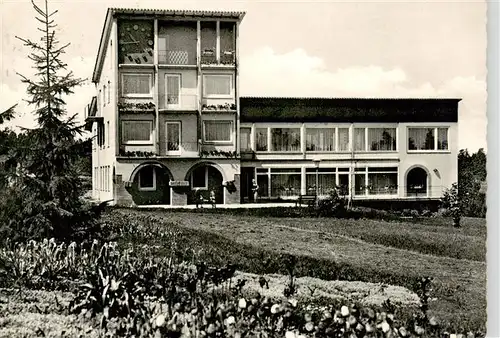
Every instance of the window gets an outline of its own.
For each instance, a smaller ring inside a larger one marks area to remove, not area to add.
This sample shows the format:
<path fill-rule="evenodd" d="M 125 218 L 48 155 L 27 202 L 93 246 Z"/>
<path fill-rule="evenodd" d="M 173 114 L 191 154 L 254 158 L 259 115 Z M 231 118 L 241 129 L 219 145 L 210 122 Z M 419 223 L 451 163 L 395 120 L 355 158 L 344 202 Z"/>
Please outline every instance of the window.
<path fill-rule="evenodd" d="M 240 128 L 240 150 L 244 152 L 247 152 L 252 150 L 251 141 L 251 128 Z"/>
<path fill-rule="evenodd" d="M 110 123 L 111 122 L 107 121 L 106 128 L 106 143 L 109 148 L 110 146 Z"/>
<path fill-rule="evenodd" d="M 165 74 L 166 97 L 166 101 L 167 107 L 177 107 L 180 105 L 181 79 L 181 74 Z"/>
<path fill-rule="evenodd" d="M 208 189 L 208 167 L 204 166 L 202 166 L 194 169 L 191 175 L 191 185 L 193 188 L 197 188 Z"/>
<path fill-rule="evenodd" d="M 94 167 L 93 187 L 93 190 L 97 191 L 98 189 L 99 191 L 99 167 Z"/>
<path fill-rule="evenodd" d="M 366 150 L 365 133 L 365 128 L 354 128 L 354 150 L 357 151 L 364 151 Z"/>
<path fill-rule="evenodd" d="M 354 139 L 355 151 L 396 151 L 396 128 L 354 128 Z"/>
<path fill-rule="evenodd" d="M 398 191 L 398 184 L 397 180 L 398 172 L 398 167 L 372 167 L 368 168 L 355 168 L 355 195 L 397 195 Z"/>
<path fill-rule="evenodd" d="M 144 73 L 122 73 L 122 95 L 125 97 L 152 97 L 152 74 Z"/>
<path fill-rule="evenodd" d="M 335 128 L 308 128 L 306 131 L 306 151 L 336 151 L 335 144 Z"/>
<path fill-rule="evenodd" d="M 368 144 L 369 150 L 374 151 L 396 151 L 396 128 L 368 128 Z"/>
<path fill-rule="evenodd" d="M 106 98 L 107 93 L 106 86 L 105 84 L 103 87 L 103 106 L 106 106 L 107 99 Z"/>
<path fill-rule="evenodd" d="M 232 89 L 233 85 L 232 84 L 232 75 L 204 75 L 203 80 L 203 93 L 205 97 L 217 97 L 226 98 L 231 97 Z"/>
<path fill-rule="evenodd" d="M 271 197 L 283 197 L 296 196 L 300 195 L 301 187 L 301 168 L 271 168 L 270 172 L 271 186 Z"/>
<path fill-rule="evenodd" d="M 316 170 L 318 170 L 318 195 L 327 195 L 331 190 L 336 188 L 337 184 L 336 173 L 336 168 L 306 168 L 306 194 L 316 194 Z"/>
<path fill-rule="evenodd" d="M 122 143 L 127 144 L 152 144 L 152 129 L 153 123 L 150 121 L 126 120 L 128 121 L 122 121 Z"/>
<path fill-rule="evenodd" d="M 272 128 L 271 133 L 272 151 L 301 151 L 300 134 L 300 128 Z"/>
<path fill-rule="evenodd" d="M 412 151 L 426 151 L 447 150 L 449 149 L 448 140 L 448 128 L 442 127 L 434 128 L 426 127 L 421 128 L 408 128 L 408 150 Z"/>
<path fill-rule="evenodd" d="M 339 128 L 337 129 L 338 139 L 338 151 L 349 151 L 349 128 Z"/>
<path fill-rule="evenodd" d="M 97 141 L 100 148 L 101 147 L 104 145 L 105 139 L 105 127 L 104 123 L 98 123 L 97 137 Z"/>
<path fill-rule="evenodd" d="M 108 90 L 107 95 L 107 101 L 108 105 L 110 103 L 111 89 L 110 81 L 108 81 L 108 85 L 107 90 Z"/>
<path fill-rule="evenodd" d="M 181 136 L 181 122 L 167 122 L 166 125 L 166 150 L 167 154 L 171 154 L 178 153 L 180 152 Z"/>
<path fill-rule="evenodd" d="M 438 134 L 437 141 L 438 142 L 437 147 L 438 150 L 448 150 L 448 128 L 438 128 L 437 131 Z"/>
<path fill-rule="evenodd" d="M 259 151 L 267 151 L 268 149 L 268 129 L 266 128 L 256 128 L 255 136 L 256 138 L 256 150 Z"/>
<path fill-rule="evenodd" d="M 146 191 L 152 191 L 156 190 L 156 171 L 154 167 L 152 166 L 148 166 L 141 169 L 138 174 L 138 184 L 139 190 Z"/>
<path fill-rule="evenodd" d="M 210 142 L 232 142 L 232 121 L 220 121 L 214 120 L 212 121 L 204 121 L 204 131 L 205 141 Z"/>
<path fill-rule="evenodd" d="M 108 192 L 109 190 L 109 167 L 107 166 L 105 166 L 105 188 L 104 190 Z"/>

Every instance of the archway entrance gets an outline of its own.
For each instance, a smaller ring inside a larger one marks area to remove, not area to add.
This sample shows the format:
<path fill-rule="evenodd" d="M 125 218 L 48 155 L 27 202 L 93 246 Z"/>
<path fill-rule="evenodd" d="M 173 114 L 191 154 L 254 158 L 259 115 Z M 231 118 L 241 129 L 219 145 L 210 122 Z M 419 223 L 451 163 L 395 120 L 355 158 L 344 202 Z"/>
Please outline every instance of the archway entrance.
<path fill-rule="evenodd" d="M 135 204 L 139 205 L 164 204 L 171 204 L 171 189 L 169 185 L 169 182 L 172 176 L 169 170 L 159 163 L 149 163 L 139 166 L 132 174 L 132 183 L 128 190 Z"/>
<path fill-rule="evenodd" d="M 428 175 L 425 169 L 420 167 L 416 167 L 412 169 L 407 173 L 407 180 L 406 184 L 407 188 L 407 197 L 413 197 L 411 196 L 418 197 L 427 196 L 428 190 Z"/>
<path fill-rule="evenodd" d="M 195 192 L 197 189 L 205 200 L 209 200 L 211 191 L 214 191 L 215 195 L 215 202 L 218 204 L 224 204 L 223 176 L 221 172 L 215 167 L 209 164 L 202 164 L 194 167 L 188 172 L 187 179 L 190 183 L 191 192 L 188 195 L 188 204 L 196 204 Z"/>

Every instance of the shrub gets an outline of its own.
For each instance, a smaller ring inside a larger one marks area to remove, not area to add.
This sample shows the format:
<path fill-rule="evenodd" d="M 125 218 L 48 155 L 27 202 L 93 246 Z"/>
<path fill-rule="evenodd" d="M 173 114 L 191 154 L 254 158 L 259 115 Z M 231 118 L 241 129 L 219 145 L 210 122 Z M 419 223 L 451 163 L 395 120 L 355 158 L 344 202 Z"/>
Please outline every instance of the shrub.
<path fill-rule="evenodd" d="M 334 217 L 345 216 L 345 212 L 347 203 L 346 199 L 340 196 L 337 189 L 332 189 L 329 193 L 328 197 L 324 199 L 321 199 L 318 201 L 317 212 L 319 216 Z"/>
<path fill-rule="evenodd" d="M 446 210 L 447 214 L 453 218 L 454 226 L 456 227 L 460 227 L 460 222 L 463 212 L 463 203 L 466 201 L 460 200 L 458 186 L 458 184 L 454 182 L 451 188 L 445 190 L 444 195 L 442 199 L 443 206 Z"/>

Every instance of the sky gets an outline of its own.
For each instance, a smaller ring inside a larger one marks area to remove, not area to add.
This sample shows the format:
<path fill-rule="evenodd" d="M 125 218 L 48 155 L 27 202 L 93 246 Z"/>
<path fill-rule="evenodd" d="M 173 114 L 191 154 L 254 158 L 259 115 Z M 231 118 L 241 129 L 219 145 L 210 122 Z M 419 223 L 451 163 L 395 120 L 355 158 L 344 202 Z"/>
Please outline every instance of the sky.
<path fill-rule="evenodd" d="M 49 0 L 49 8 L 58 12 L 55 16 L 59 41 L 70 44 L 62 58 L 77 77 L 88 79 L 67 101 L 68 113 L 78 115 L 82 121 L 84 108 L 95 93 L 91 78 L 107 7 L 215 10 L 242 10 L 247 12 L 240 26 L 240 94 L 244 96 L 331 97 L 425 97 L 462 98 L 459 107 L 459 147 L 473 152 L 486 147 L 486 75 L 486 2 L 481 0 L 428 2 L 420 1 L 289 1 L 240 1 L 236 0 L 214 1 L 156 1 L 152 0 L 130 1 Z M 32 112 L 35 108 L 24 103 L 26 88 L 17 73 L 30 76 L 33 72 L 27 55 L 29 51 L 16 36 L 38 40 L 37 22 L 30 2 L 23 0 L 0 0 L 1 53 L 0 58 L 0 111 L 18 103 L 18 116 L 9 126 L 35 127 L 35 121 Z M 41 0 L 35 0 L 41 6 Z"/>

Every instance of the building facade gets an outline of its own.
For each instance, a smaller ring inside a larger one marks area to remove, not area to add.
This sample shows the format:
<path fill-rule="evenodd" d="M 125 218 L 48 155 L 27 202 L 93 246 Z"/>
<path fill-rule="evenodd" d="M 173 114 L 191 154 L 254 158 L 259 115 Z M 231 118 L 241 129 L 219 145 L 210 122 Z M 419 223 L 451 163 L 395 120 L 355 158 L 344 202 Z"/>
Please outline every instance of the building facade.
<path fill-rule="evenodd" d="M 255 202 L 253 179 L 257 184 L 257 200 L 294 200 L 300 195 L 317 194 L 324 195 L 337 186 L 342 194 L 352 200 L 438 200 L 457 178 L 458 99 L 328 99 L 240 97 L 238 71 L 238 30 L 245 13 L 231 12 L 108 9 L 93 76 L 97 92 L 86 110 L 87 125 L 94 135 L 92 158 L 93 171 L 92 182 L 94 199 L 120 205 L 149 204 L 183 205 L 195 203 L 197 193 L 207 200 L 212 193 L 219 204 Z"/>

